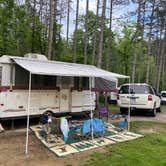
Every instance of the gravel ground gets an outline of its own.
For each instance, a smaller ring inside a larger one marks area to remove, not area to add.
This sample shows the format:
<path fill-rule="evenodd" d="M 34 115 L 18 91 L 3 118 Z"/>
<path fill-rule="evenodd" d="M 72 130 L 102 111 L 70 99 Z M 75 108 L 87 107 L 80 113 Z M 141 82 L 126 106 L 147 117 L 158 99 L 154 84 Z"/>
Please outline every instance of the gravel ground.
<path fill-rule="evenodd" d="M 150 121 L 155 122 L 166 123 L 166 106 L 163 106 L 161 110 L 162 110 L 162 112 L 158 112 L 156 116 L 157 117 L 152 117 L 146 114 L 141 114 L 137 115 L 139 114 L 133 115 L 131 117 L 131 121 Z"/>

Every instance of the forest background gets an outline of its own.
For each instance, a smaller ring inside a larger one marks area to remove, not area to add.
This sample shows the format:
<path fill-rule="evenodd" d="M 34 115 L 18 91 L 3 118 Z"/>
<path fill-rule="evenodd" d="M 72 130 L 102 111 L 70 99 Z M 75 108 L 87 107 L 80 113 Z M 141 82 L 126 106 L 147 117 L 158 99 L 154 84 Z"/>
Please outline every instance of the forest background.
<path fill-rule="evenodd" d="M 149 83 L 159 91 L 166 88 L 166 0 L 79 0 L 0 0 L 0 56 L 5 55 L 11 55 L 22 56 L 26 53 L 30 52 L 44 54 L 51 60 L 64 61 L 77 63 L 90 64 L 114 72 L 131 76 L 131 82 L 145 83 Z M 85 9 L 84 13 L 79 9 Z M 93 10 L 90 9 L 93 3 Z M 120 83 L 125 83 L 123 79 Z M 82 1 L 84 1 L 84 5 L 82 6 Z M 130 11 L 126 11 L 128 7 Z"/>

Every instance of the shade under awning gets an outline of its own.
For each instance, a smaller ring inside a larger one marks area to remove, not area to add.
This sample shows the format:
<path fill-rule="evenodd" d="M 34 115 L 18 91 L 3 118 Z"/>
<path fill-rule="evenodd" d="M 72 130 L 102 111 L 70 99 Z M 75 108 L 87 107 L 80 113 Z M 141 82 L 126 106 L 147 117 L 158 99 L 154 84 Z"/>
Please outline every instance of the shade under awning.
<path fill-rule="evenodd" d="M 90 77 L 100 77 L 108 79 L 111 78 L 129 78 L 129 76 L 117 74 L 115 73 L 109 72 L 105 70 L 103 70 L 91 65 L 87 65 L 81 64 L 71 63 L 55 61 L 42 60 L 32 59 L 21 57 L 11 57 L 17 64 L 26 70 L 32 73 L 32 74 L 47 75 L 67 76 L 71 76 Z"/>

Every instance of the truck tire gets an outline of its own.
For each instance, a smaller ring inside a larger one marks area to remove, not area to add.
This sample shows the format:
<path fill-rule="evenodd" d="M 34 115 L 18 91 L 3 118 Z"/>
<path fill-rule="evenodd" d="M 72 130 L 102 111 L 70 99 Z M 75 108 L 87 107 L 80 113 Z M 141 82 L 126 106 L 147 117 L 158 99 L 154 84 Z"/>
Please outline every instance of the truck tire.
<path fill-rule="evenodd" d="M 161 108 L 159 108 L 161 107 L 157 108 L 157 112 L 161 112 Z"/>
<path fill-rule="evenodd" d="M 128 109 L 124 108 L 120 107 L 120 112 L 121 114 L 125 114 L 126 115 L 128 111 L 126 110 Z"/>
<path fill-rule="evenodd" d="M 156 108 L 155 104 L 153 110 L 152 108 L 151 116 L 154 117 L 156 116 L 156 111 L 157 113 Z"/>

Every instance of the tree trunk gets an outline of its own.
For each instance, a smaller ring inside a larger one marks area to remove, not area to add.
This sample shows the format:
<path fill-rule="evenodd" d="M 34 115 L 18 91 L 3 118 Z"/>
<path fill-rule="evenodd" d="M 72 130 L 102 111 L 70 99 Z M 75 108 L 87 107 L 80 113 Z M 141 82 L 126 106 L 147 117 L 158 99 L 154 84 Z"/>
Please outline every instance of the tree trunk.
<path fill-rule="evenodd" d="M 151 45 L 152 31 L 153 22 L 154 10 L 155 0 L 153 0 L 152 3 L 152 9 L 150 19 L 149 31 L 148 44 L 148 51 L 146 61 L 146 82 L 148 85 L 149 81 L 150 67 L 150 63 L 151 49 Z"/>
<path fill-rule="evenodd" d="M 94 28 L 94 33 L 93 42 L 93 46 L 92 59 L 92 65 L 94 65 L 95 64 L 96 50 L 97 34 L 98 17 L 99 7 L 100 0 L 97 0 L 96 16 Z"/>
<path fill-rule="evenodd" d="M 100 69 L 102 66 L 102 61 L 103 47 L 103 40 L 104 32 L 105 20 L 105 16 L 106 4 L 106 0 L 103 0 L 102 12 L 101 29 L 100 38 L 99 47 L 98 60 L 98 64 L 97 65 Z"/>
<path fill-rule="evenodd" d="M 59 29 L 57 27 L 58 19 L 57 21 L 58 12 L 57 8 L 58 4 L 58 0 L 54 0 L 54 5 L 53 20 L 53 34 L 52 49 L 52 55 L 54 55 L 54 57 L 58 56 L 57 55 L 56 48 L 57 41 L 59 37 L 60 40 L 60 31 L 58 31 Z M 53 58 L 55 59 L 57 58 L 55 58 Z M 60 14 L 61 16 L 61 13 Z"/>
<path fill-rule="evenodd" d="M 137 23 L 135 35 L 134 42 L 134 51 L 133 60 L 132 73 L 131 82 L 134 83 L 135 82 L 136 68 L 137 57 L 138 43 L 138 37 L 140 29 L 141 15 L 141 5 L 142 1 L 141 3 L 142 0 L 138 0 L 138 10 L 137 19 Z"/>
<path fill-rule="evenodd" d="M 142 2 L 142 12 L 143 10 L 142 16 L 143 14 L 142 20 L 142 24 L 141 39 L 141 49 L 142 47 L 139 57 L 139 62 L 138 66 L 140 66 L 140 69 L 138 75 L 138 83 L 141 83 L 142 74 L 143 60 L 143 55 L 144 41 L 144 35 L 145 21 L 145 10 L 146 0 L 143 1 L 145 2 Z"/>
<path fill-rule="evenodd" d="M 113 7 L 112 3 L 113 5 L 113 0 L 110 0 L 110 21 L 109 25 L 108 38 L 107 50 L 106 57 L 106 70 L 109 70 L 111 57 L 111 40 L 112 26 L 112 5 Z"/>
<path fill-rule="evenodd" d="M 84 41 L 84 64 L 87 64 L 87 52 L 88 38 L 88 21 L 89 23 L 88 19 L 89 5 L 89 0 L 86 0 L 86 9 L 85 22 L 85 26 Z"/>
<path fill-rule="evenodd" d="M 162 75 L 162 87 L 160 88 L 165 89 L 166 89 L 166 82 L 165 84 L 166 80 L 166 73 L 165 75 L 166 71 L 166 56 L 163 56 L 163 62 Z"/>
<path fill-rule="evenodd" d="M 66 45 L 68 50 L 68 46 L 69 34 L 69 27 L 70 13 L 70 4 L 71 0 L 67 0 L 67 23 L 66 36 Z"/>
<path fill-rule="evenodd" d="M 161 51 L 159 63 L 158 79 L 157 80 L 157 91 L 159 92 L 160 85 L 161 75 L 163 63 L 163 58 L 165 55 L 164 50 L 165 52 L 166 40 L 166 28 L 165 30 L 164 37 L 161 49 Z"/>
<path fill-rule="evenodd" d="M 33 16 L 32 21 L 32 41 L 31 45 L 32 43 L 31 48 L 31 52 L 33 53 L 34 52 L 35 42 L 34 44 L 35 39 L 35 35 L 36 23 L 36 0 L 34 0 L 33 13 L 32 18 Z"/>
<path fill-rule="evenodd" d="M 75 25 L 74 38 L 74 43 L 73 56 L 73 61 L 75 64 L 76 60 L 77 48 L 77 35 L 78 21 L 79 7 L 79 0 L 77 0 L 76 11 L 76 18 Z"/>
<path fill-rule="evenodd" d="M 161 47 L 162 43 L 161 42 L 162 38 L 162 34 L 160 31 L 160 37 L 157 42 L 156 45 L 156 49 L 155 58 L 154 62 L 155 60 L 154 65 L 155 65 L 154 68 L 153 74 L 154 78 L 153 81 L 153 85 L 156 89 L 157 87 L 157 82 L 159 67 L 160 61 Z"/>
<path fill-rule="evenodd" d="M 50 0 L 50 12 L 49 21 L 49 25 L 48 40 L 48 59 L 50 59 L 51 61 L 52 57 L 52 50 L 53 36 L 53 32 L 54 18 L 54 7 L 55 3 L 54 5 L 54 0 Z"/>

